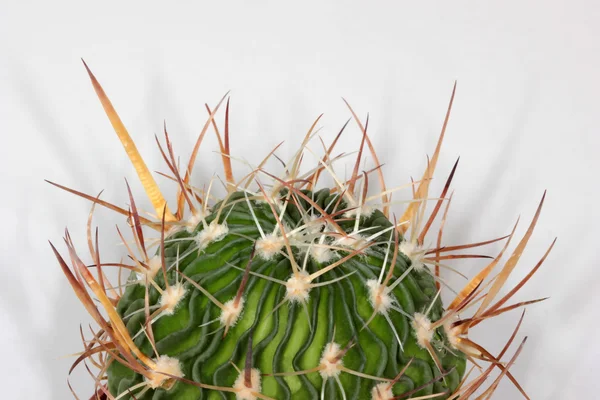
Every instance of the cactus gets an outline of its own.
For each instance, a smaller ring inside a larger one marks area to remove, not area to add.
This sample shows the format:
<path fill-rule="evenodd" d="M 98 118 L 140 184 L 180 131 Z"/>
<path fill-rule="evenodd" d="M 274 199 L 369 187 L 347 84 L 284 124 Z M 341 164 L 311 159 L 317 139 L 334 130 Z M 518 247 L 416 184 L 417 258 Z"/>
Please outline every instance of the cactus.
<path fill-rule="evenodd" d="M 157 139 L 159 149 L 179 189 L 173 214 L 125 128 L 96 78 L 85 65 L 97 94 L 142 183 L 157 216 L 145 219 L 139 212 L 128 184 L 129 209 L 122 208 L 90 195 L 52 183 L 93 203 L 88 222 L 88 241 L 92 265 L 84 264 L 67 232 L 65 236 L 71 267 L 51 243 L 60 265 L 77 296 L 100 327 L 84 343 L 84 349 L 70 370 L 87 361 L 97 368 L 93 399 L 241 399 L 452 399 L 491 395 L 506 376 L 526 398 L 526 393 L 509 370 L 522 348 L 525 338 L 507 362 L 504 356 L 517 334 L 523 314 L 502 352 L 496 356 L 469 337 L 470 329 L 495 316 L 542 300 L 506 304 L 542 265 L 555 242 L 521 282 L 497 300 L 534 229 L 542 207 L 543 197 L 527 231 L 504 266 L 498 267 L 515 231 L 496 239 L 460 245 L 442 245 L 442 232 L 451 197 L 448 193 L 458 162 L 453 166 L 440 197 L 430 200 L 429 185 L 435 171 L 456 88 L 455 84 L 438 144 L 421 179 L 404 186 L 388 189 L 366 127 L 347 105 L 363 135 L 350 179 L 338 177 L 333 166 L 345 156 L 332 153 L 346 125 L 311 170 L 301 171 L 302 156 L 309 151 L 318 120 L 313 123 L 301 146 L 278 176 L 262 168 L 274 151 L 240 180 L 234 179 L 229 148 L 229 101 L 225 107 L 225 128 L 222 136 L 214 119 L 225 98 L 210 112 L 184 173 L 179 168 L 166 127 L 164 145 Z M 95 205 L 104 206 L 125 216 L 133 238 L 129 241 L 117 227 L 118 234 L 128 252 L 129 263 L 102 261 L 91 225 Z M 218 137 L 225 175 L 225 197 L 215 200 L 213 178 L 203 190 L 191 186 L 192 168 L 202 140 L 211 127 Z M 449 268 L 446 259 L 487 258 L 488 262 L 448 304 L 442 304 L 440 293 L 448 286 L 440 276 L 440 268 Z M 400 219 L 390 215 L 391 196 L 395 194 L 412 194 Z M 462 252 L 504 240 L 501 253 L 493 257 Z M 105 271 L 112 267 L 129 273 L 126 285 L 112 285 Z M 442 220 L 433 248 L 425 246 L 427 234 L 440 213 Z M 376 165 L 370 170 L 359 173 L 363 153 L 369 152 Z M 330 188 L 319 188 L 320 178 L 327 173 L 334 183 Z M 472 362 L 480 374 L 467 378 L 466 362 Z M 427 204 L 434 201 L 433 211 L 426 216 Z M 495 279 L 485 279 L 498 268 Z M 497 369 L 497 379 L 486 379 Z"/>

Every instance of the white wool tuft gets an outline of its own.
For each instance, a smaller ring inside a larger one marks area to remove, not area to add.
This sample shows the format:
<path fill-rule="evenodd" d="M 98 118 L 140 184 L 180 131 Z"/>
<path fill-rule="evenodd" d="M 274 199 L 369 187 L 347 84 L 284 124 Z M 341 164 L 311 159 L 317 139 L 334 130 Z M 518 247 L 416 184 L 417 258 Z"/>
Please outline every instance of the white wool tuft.
<path fill-rule="evenodd" d="M 458 319 L 455 316 L 454 320 L 446 320 L 443 325 L 443 328 L 446 335 L 451 348 L 460 350 L 467 353 L 476 354 L 481 354 L 481 351 L 471 346 L 464 342 L 462 342 L 460 337 L 462 333 L 460 326 L 452 327 L 453 323 Z"/>
<path fill-rule="evenodd" d="M 311 215 L 304 229 L 304 232 L 309 235 L 315 235 L 321 233 L 325 225 L 326 225 L 324 221 L 320 216 L 316 215 Z"/>
<path fill-rule="evenodd" d="M 234 383 L 233 387 L 236 391 L 236 400 L 256 400 L 258 397 L 254 394 L 259 394 L 261 391 L 261 375 L 259 369 L 251 369 L 251 384 L 248 388 L 245 383 L 245 371 L 242 371 Z"/>
<path fill-rule="evenodd" d="M 210 243 L 219 241 L 229 232 L 227 224 L 225 222 L 222 224 L 218 224 L 216 219 L 214 221 L 197 234 L 196 240 L 199 250 L 200 251 L 204 250 Z"/>
<path fill-rule="evenodd" d="M 375 386 L 372 390 L 372 400 L 390 400 L 394 398 L 394 395 L 392 391 L 391 386 L 389 383 L 383 382 Z"/>
<path fill-rule="evenodd" d="M 299 271 L 298 273 L 291 276 L 286 283 L 286 295 L 288 299 L 292 302 L 305 303 L 309 300 L 310 285 L 311 281 L 309 275 L 306 271 Z"/>
<path fill-rule="evenodd" d="M 144 269 L 140 272 L 137 273 L 138 280 L 140 284 L 145 285 L 147 280 L 148 283 L 153 280 L 156 275 L 160 270 L 162 266 L 162 261 L 160 256 L 156 255 L 150 258 L 146 264 L 149 269 Z"/>
<path fill-rule="evenodd" d="M 366 204 L 361 205 L 363 206 L 353 208 L 344 213 L 344 217 L 350 218 L 355 217 L 360 213 L 360 217 L 362 218 L 362 217 L 366 218 L 370 217 L 375 210 L 376 209 Z"/>
<path fill-rule="evenodd" d="M 323 379 L 333 378 L 337 377 L 341 371 L 339 368 L 343 365 L 341 359 L 339 360 L 336 359 L 340 351 L 340 347 L 337 343 L 331 342 L 327 343 L 324 350 L 319 365 L 323 368 L 319 371 Z"/>
<path fill-rule="evenodd" d="M 186 293 L 186 289 L 184 287 L 180 282 L 167 288 L 162 294 L 160 301 L 160 305 L 165 308 L 163 313 L 167 315 L 172 315 L 177 307 L 179 303 Z"/>
<path fill-rule="evenodd" d="M 149 371 L 149 375 L 145 378 L 150 388 L 155 389 L 163 386 L 165 382 L 171 380 L 173 376 L 180 378 L 184 376 L 183 372 L 182 372 L 180 363 L 178 359 L 164 355 L 163 355 L 154 360 L 156 364 L 155 368 Z M 166 374 L 172 375 L 170 376 L 164 374 Z"/>
<path fill-rule="evenodd" d="M 321 264 L 327 263 L 331 261 L 336 257 L 336 253 L 330 249 L 327 245 L 313 245 L 310 249 L 310 254 L 313 259 L 317 262 Z"/>
<path fill-rule="evenodd" d="M 419 313 L 415 313 L 413 322 L 412 320 L 412 325 L 415 332 L 416 339 L 419 346 L 425 349 L 427 348 L 427 344 L 429 344 L 433 338 L 434 330 L 431 329 L 431 322 L 428 317 L 423 314 Z"/>
<path fill-rule="evenodd" d="M 256 251 L 259 256 L 263 259 L 268 261 L 273 259 L 275 255 L 279 254 L 285 244 L 284 238 L 274 233 L 271 233 L 262 238 L 256 241 Z"/>
<path fill-rule="evenodd" d="M 223 326 L 227 326 L 232 327 L 236 324 L 240 316 L 243 309 L 244 299 L 245 298 L 241 297 L 236 307 L 234 303 L 236 299 L 232 299 L 223 304 L 225 309 L 223 309 L 220 317 L 220 321 Z"/>
<path fill-rule="evenodd" d="M 341 247 L 351 248 L 349 249 L 357 250 L 365 246 L 366 244 L 365 238 L 359 234 L 352 234 L 338 238 L 335 242 L 335 244 Z"/>
<path fill-rule="evenodd" d="M 425 250 L 421 249 L 415 241 L 402 241 L 399 246 L 399 250 L 408 257 L 411 261 L 413 269 L 418 272 L 422 271 L 425 266 L 423 262 L 423 258 L 425 254 Z"/>
<path fill-rule="evenodd" d="M 185 224 L 186 228 L 186 230 L 190 233 L 192 233 L 195 229 L 201 222 L 209 213 L 208 209 L 206 212 L 202 209 L 200 209 L 187 220 Z"/>
<path fill-rule="evenodd" d="M 371 279 L 366 282 L 366 285 L 369 290 L 369 300 L 371 304 L 375 311 L 382 314 L 386 314 L 389 309 L 392 305 L 393 299 L 390 295 L 390 288 L 381 284 L 375 279 Z"/>

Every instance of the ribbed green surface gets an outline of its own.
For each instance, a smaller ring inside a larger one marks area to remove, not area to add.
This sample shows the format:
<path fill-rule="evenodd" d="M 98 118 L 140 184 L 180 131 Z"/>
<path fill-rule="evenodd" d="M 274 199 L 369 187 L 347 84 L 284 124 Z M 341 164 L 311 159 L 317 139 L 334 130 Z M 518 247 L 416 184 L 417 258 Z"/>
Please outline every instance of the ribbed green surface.
<path fill-rule="evenodd" d="M 358 336 L 358 344 L 349 350 L 343 358 L 344 366 L 367 374 L 393 379 L 412 356 L 416 358 L 394 389 L 395 394 L 403 394 L 432 380 L 439 372 L 429 354 L 417 345 L 409 319 L 394 311 L 390 311 L 390 317 L 405 347 L 402 353 L 387 320 L 379 314 L 364 330 L 360 329 L 373 312 L 365 281 L 378 278 L 387 245 L 381 244 L 370 247 L 366 256 L 357 256 L 319 278 L 315 282 L 331 280 L 353 271 L 353 275 L 338 282 L 311 290 L 308 306 L 311 321 L 310 326 L 303 306 L 286 304 L 273 313 L 273 308 L 285 297 L 285 286 L 251 275 L 244 293 L 245 301 L 243 314 L 224 339 L 218 321 L 203 327 L 198 326 L 219 317 L 220 309 L 198 290 L 189 284 L 187 294 L 173 315 L 160 317 L 152 326 L 159 354 L 175 357 L 181 361 L 185 378 L 209 384 L 231 387 L 238 375 L 231 362 L 243 369 L 249 337 L 253 333 L 252 365 L 263 373 L 305 370 L 318 366 L 325 344 L 333 340 L 344 347 L 353 336 Z M 259 239 L 260 235 L 245 200 L 234 205 L 225 207 L 221 220 L 226 214 L 229 234 L 219 241 L 212 243 L 199 255 L 193 240 L 171 242 L 166 247 L 167 265 L 173 264 L 179 247 L 181 272 L 200 284 L 223 303 L 234 297 L 244 274 L 229 264 L 245 269 L 253 244 L 247 237 Z M 262 377 L 262 394 L 278 399 L 319 399 L 323 378 L 316 372 L 306 375 L 287 377 Z M 399 305 L 408 313 L 421 312 L 428 307 L 436 293 L 435 282 L 426 272 L 419 273 L 414 270 L 392 291 Z M 236 399 L 234 394 L 203 390 L 178 381 L 170 390 L 151 390 L 138 399 Z M 413 397 L 455 389 L 464 373 L 465 361 L 463 356 L 440 350 L 439 354 L 445 370 L 455 369 L 445 379 L 419 391 Z M 142 380 L 141 376 L 113 361 L 108 371 L 110 392 L 116 396 Z M 268 262 L 256 256 L 250 270 L 286 281 L 292 273 L 290 262 L 282 256 Z M 348 399 L 370 399 L 372 389 L 376 382 L 342 372 L 340 378 Z M 144 307 L 145 287 L 137 284 L 127 288 L 118 305 L 118 312 L 124 317 Z M 252 202 L 254 211 L 264 231 L 271 232 L 276 224 L 268 204 L 261 202 Z M 391 225 L 381 212 L 377 211 L 361 222 L 361 227 L 378 226 L 369 235 Z M 137 333 L 145 320 L 144 312 L 139 312 L 124 320 L 131 334 Z M 298 211 L 290 202 L 286 215 L 286 223 L 293 228 L 302 222 Z M 328 379 L 325 399 L 341 399 L 342 395 L 334 380 Z M 314 193 L 315 200 L 324 208 L 334 199 L 327 190 Z M 409 265 L 409 260 L 399 255 L 394 273 L 398 277 Z M 153 356 L 149 342 L 142 333 L 135 342 L 147 354 Z M 433 322 L 442 315 L 442 305 L 438 299 L 429 315 Z M 195 233 L 179 232 L 166 239 L 193 238 L 202 227 L 201 223 Z M 149 290 L 151 306 L 159 301 L 159 293 L 153 287 Z M 307 268 L 310 273 L 325 267 L 311 261 Z M 353 228 L 352 221 L 339 224 L 350 232 Z M 243 199 L 243 194 L 235 193 L 227 202 Z M 164 288 L 164 283 L 160 272 L 155 280 Z M 175 271 L 168 274 L 171 284 L 176 280 Z M 213 214 L 206 219 L 209 223 L 217 216 Z M 307 210 L 311 207 L 304 202 L 303 208 Z M 302 265 L 302 257 L 298 255 L 298 263 Z"/>

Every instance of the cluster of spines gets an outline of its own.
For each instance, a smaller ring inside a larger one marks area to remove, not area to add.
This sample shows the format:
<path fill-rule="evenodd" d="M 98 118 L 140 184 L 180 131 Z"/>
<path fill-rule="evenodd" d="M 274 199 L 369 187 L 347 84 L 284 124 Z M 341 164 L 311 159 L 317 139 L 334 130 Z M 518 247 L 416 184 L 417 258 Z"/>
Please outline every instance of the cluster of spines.
<path fill-rule="evenodd" d="M 154 347 L 155 358 L 146 357 L 136 346 L 115 309 L 123 285 L 111 286 L 102 268 L 112 266 L 136 272 L 139 284 L 156 288 L 161 294 L 160 304 L 151 309 L 146 299 L 146 322 L 139 331 L 153 344 L 152 323 L 163 315 L 171 314 L 190 287 L 200 290 L 222 311 L 220 319 L 224 336 L 243 311 L 244 286 L 250 271 L 251 256 L 236 297 L 222 304 L 198 284 L 179 272 L 180 279 L 170 286 L 166 271 L 177 268 L 177 262 L 166 266 L 164 255 L 165 237 L 180 229 L 191 231 L 201 224 L 193 251 L 202 251 L 209 243 L 220 240 L 228 233 L 226 207 L 233 192 L 243 192 L 245 197 L 234 201 L 246 202 L 252 211 L 251 201 L 267 202 L 277 223 L 272 232 L 265 232 L 255 218 L 261 238 L 254 243 L 253 254 L 266 259 L 279 255 L 289 258 L 292 268 L 289 280 L 275 282 L 286 286 L 285 302 L 305 305 L 311 289 L 329 282 L 313 283 L 315 279 L 352 258 L 365 253 L 377 239 L 386 238 L 387 250 L 379 279 L 367 282 L 373 314 L 367 325 L 374 316 L 403 311 L 395 305 L 390 292 L 403 276 L 393 279 L 393 265 L 400 254 L 410 260 L 410 269 L 431 272 L 440 290 L 447 286 L 440 277 L 440 267 L 452 269 L 440 261 L 463 258 L 488 258 L 492 259 L 456 296 L 440 319 L 431 322 L 426 311 L 409 316 L 419 345 L 429 352 L 443 378 L 445 373 L 432 347 L 437 329 L 442 329 L 449 342 L 449 351 L 461 351 L 481 372 L 478 377 L 468 380 L 469 373 L 450 398 L 468 398 L 480 389 L 482 399 L 491 396 L 503 377 L 508 377 L 526 398 L 524 391 L 509 371 L 524 342 L 508 363 L 500 362 L 516 335 L 523 316 L 500 354 L 495 356 L 468 337 L 469 330 L 485 320 L 543 299 L 505 305 L 539 268 L 552 248 L 554 242 L 540 261 L 523 280 L 498 301 L 494 301 L 518 262 L 538 219 L 543 199 L 527 232 L 495 278 L 484 282 L 500 261 L 514 234 L 483 242 L 454 246 L 441 246 L 443 227 L 450 201 L 447 195 L 456 167 L 456 163 L 429 218 L 424 218 L 429 196 L 429 185 L 435 169 L 454 97 L 454 89 L 438 143 L 421 180 L 408 185 L 413 192 L 405 213 L 391 226 L 371 235 L 359 229 L 359 221 L 379 208 L 388 220 L 392 194 L 401 188 L 387 190 L 379 161 L 367 133 L 368 117 L 364 126 L 352 109 L 348 106 L 362 133 L 362 140 L 350 179 L 341 178 L 334 172 L 334 163 L 343 159 L 346 155 L 332 156 L 333 150 L 348 121 L 312 170 L 301 174 L 300 167 L 305 151 L 315 154 L 308 146 L 320 117 L 313 123 L 297 153 L 285 166 L 285 174 L 279 177 L 266 172 L 262 167 L 279 146 L 237 183 L 233 176 L 229 143 L 229 101 L 226 106 L 224 141 L 214 119 L 225 97 L 212 110 L 207 106 L 209 116 L 194 148 L 185 174 L 180 173 L 165 125 L 166 150 L 156 141 L 172 175 L 163 175 L 178 183 L 177 210 L 172 213 L 125 128 L 98 82 L 88 69 L 94 87 L 111 122 L 136 170 L 156 212 L 156 217 L 143 218 L 138 211 L 129 188 L 130 208 L 126 210 L 95 197 L 58 185 L 62 188 L 127 216 L 135 240 L 132 246 L 119 231 L 133 264 L 101 262 L 96 238 L 94 243 L 91 226 L 92 209 L 88 223 L 88 243 L 94 264 L 86 266 L 78 256 L 67 231 L 65 239 L 73 266 L 73 272 L 53 247 L 63 270 L 81 301 L 100 326 L 100 331 L 92 331 L 92 339 L 84 340 L 85 348 L 72 367 L 88 360 L 100 371 L 95 376 L 97 397 L 113 398 L 103 382 L 109 362 L 120 362 L 144 377 L 144 381 L 116 398 L 161 387 L 168 388 L 176 379 L 202 388 L 236 393 L 238 399 L 266 398 L 260 391 L 260 372 L 247 364 L 232 388 L 218 387 L 185 379 L 176 359 L 159 354 Z M 227 182 L 222 182 L 228 194 L 217 209 L 217 217 L 208 223 L 206 218 L 210 211 L 212 179 L 207 190 L 199 190 L 190 185 L 191 173 L 200 144 L 212 124 L 219 142 Z M 332 341 L 326 346 L 319 366 L 314 368 L 325 378 L 336 379 L 339 372 L 360 373 L 343 368 L 343 354 L 354 344 L 350 341 L 344 347 Z M 335 183 L 329 213 L 305 193 L 315 188 L 323 171 L 329 173 Z M 477 254 L 448 254 L 457 251 L 481 246 L 508 238 L 498 257 L 488 257 Z M 405 398 L 414 393 L 394 397 L 391 392 L 394 381 L 373 377 L 368 377 L 381 382 L 373 387 L 373 399 Z M 423 241 L 445 200 L 446 204 L 435 247 L 426 249 Z M 285 215 L 288 204 L 296 205 L 305 224 L 294 227 L 286 226 Z M 305 261 L 310 257 L 324 266 L 311 274 L 298 264 L 293 248 L 300 249 Z M 377 167 L 363 173 L 359 172 L 365 143 Z M 368 197 L 369 175 L 377 172 L 381 193 Z M 160 231 L 160 239 L 149 241 L 144 238 L 142 225 Z M 499 376 L 483 391 L 482 386 L 495 367 L 500 370 Z M 86 287 L 91 290 L 104 309 L 108 319 L 100 313 Z M 148 244 L 159 246 L 158 255 L 149 256 Z M 478 304 L 477 311 L 467 319 L 460 316 Z M 165 287 L 160 287 L 155 278 L 162 271 Z M 350 231 L 339 226 L 342 222 L 354 224 Z M 271 185 L 262 184 L 262 176 L 271 179 Z M 489 367 L 483 369 L 477 361 L 489 362 Z M 296 371 L 279 374 L 302 374 L 310 371 Z M 387 274 L 385 268 L 388 256 L 391 260 Z M 90 267 L 96 267 L 97 278 L 90 271 Z M 309 209 L 298 206 L 303 202 L 309 204 Z M 191 212 L 185 216 L 185 203 Z M 258 190 L 249 189 L 254 181 Z"/>

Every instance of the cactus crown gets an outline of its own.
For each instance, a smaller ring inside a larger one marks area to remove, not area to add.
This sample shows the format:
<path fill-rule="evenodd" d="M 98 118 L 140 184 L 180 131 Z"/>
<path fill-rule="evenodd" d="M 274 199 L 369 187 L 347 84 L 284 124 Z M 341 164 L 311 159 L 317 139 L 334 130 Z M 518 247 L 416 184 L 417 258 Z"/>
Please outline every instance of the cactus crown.
<path fill-rule="evenodd" d="M 388 189 L 367 128 L 347 105 L 363 135 L 350 179 L 337 176 L 334 165 L 345 157 L 332 153 L 346 125 L 308 173 L 299 168 L 314 136 L 318 119 L 312 124 L 302 144 L 278 177 L 262 168 L 277 148 L 240 180 L 234 179 L 229 144 L 229 101 L 225 107 L 225 128 L 222 136 L 214 119 L 225 97 L 211 110 L 185 170 L 180 170 L 165 126 L 165 146 L 157 139 L 159 149 L 179 189 L 173 213 L 98 81 L 88 68 L 94 88 L 153 205 L 157 217 L 145 219 L 138 210 L 128 184 L 129 210 L 58 184 L 54 185 L 93 202 L 88 225 L 88 242 L 93 265 L 86 265 L 77 253 L 67 231 L 65 238 L 72 266 L 51 246 L 75 293 L 100 327 L 84 343 L 84 350 L 71 367 L 87 361 L 97 368 L 93 398 L 100 399 L 278 399 L 338 399 L 469 398 L 477 392 L 483 399 L 492 395 L 502 378 L 508 377 L 524 396 L 528 397 L 509 370 L 525 343 L 524 339 L 507 362 L 504 356 L 517 334 L 523 315 L 502 351 L 496 356 L 469 337 L 470 329 L 493 317 L 541 300 L 507 304 L 543 263 L 554 243 L 530 273 L 505 295 L 497 299 L 534 230 L 543 202 L 543 197 L 528 230 L 504 266 L 497 266 L 515 233 L 492 240 L 458 245 L 442 245 L 442 232 L 451 197 L 448 193 L 458 162 L 454 166 L 431 213 L 426 215 L 429 192 L 454 97 L 455 85 L 437 146 L 421 179 L 403 187 Z M 101 259 L 91 226 L 93 210 L 98 204 L 126 216 L 134 240 L 117 231 L 128 252 L 129 262 L 108 263 Z M 202 140 L 211 127 L 219 140 L 227 194 L 220 200 L 211 195 L 216 178 L 201 190 L 191 185 L 191 172 Z M 440 294 L 447 286 L 439 273 L 449 259 L 487 258 L 489 262 L 459 291 L 448 305 L 442 305 Z M 413 193 L 401 218 L 389 216 L 393 193 Z M 501 252 L 494 257 L 462 252 L 505 239 Z M 114 267 L 131 272 L 125 285 L 112 286 L 103 270 Z M 443 221 L 432 246 L 427 245 L 426 236 L 439 214 Z M 376 167 L 361 172 L 361 161 L 368 151 Z M 318 189 L 322 174 L 330 174 L 334 187 Z M 474 378 L 465 373 L 467 360 L 480 372 Z M 499 375 L 491 383 L 487 377 L 497 368 Z M 369 195 L 376 179 L 379 192 Z M 496 269 L 500 269 L 494 279 L 485 279 Z"/>

